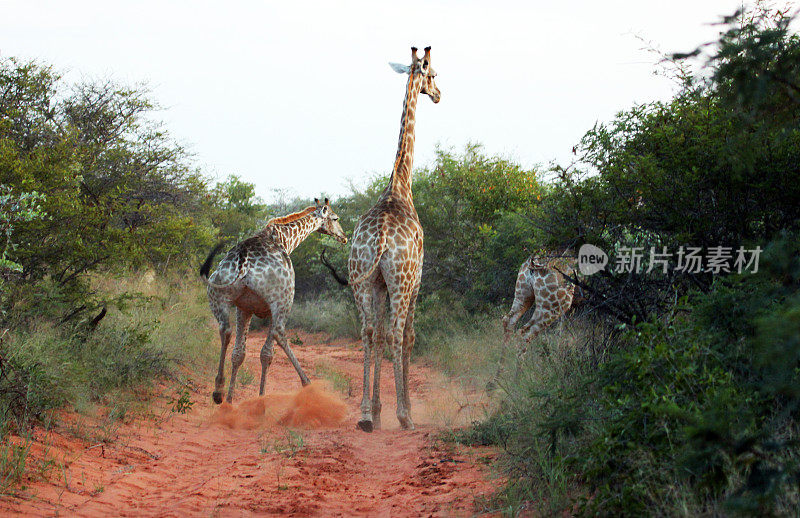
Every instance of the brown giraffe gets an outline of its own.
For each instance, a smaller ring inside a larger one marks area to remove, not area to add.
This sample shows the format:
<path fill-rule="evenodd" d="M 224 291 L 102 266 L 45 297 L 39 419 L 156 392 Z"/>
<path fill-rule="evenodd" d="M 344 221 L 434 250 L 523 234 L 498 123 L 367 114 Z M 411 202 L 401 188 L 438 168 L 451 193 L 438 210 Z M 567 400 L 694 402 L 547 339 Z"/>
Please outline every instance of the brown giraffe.
<path fill-rule="evenodd" d="M 572 304 L 575 285 L 564 277 L 564 273 L 574 276 L 577 268 L 577 261 L 571 250 L 566 250 L 560 255 L 555 255 L 549 252 L 539 252 L 532 255 L 522 264 L 517 277 L 514 302 L 508 314 L 503 318 L 504 340 L 507 345 L 518 319 L 532 306 L 536 305 L 533 315 L 521 329 L 524 339 L 518 350 L 518 364 L 521 362 L 527 350 L 527 346 L 542 330 L 568 310 Z"/>
<path fill-rule="evenodd" d="M 295 279 L 290 253 L 315 230 L 332 236 L 346 244 L 347 239 L 339 223 L 339 218 L 332 210 L 327 199 L 322 205 L 315 199 L 315 205 L 295 213 L 271 219 L 259 233 L 236 244 L 220 262 L 215 272 L 209 277 L 210 266 L 219 246 L 212 251 L 201 268 L 201 276 L 206 280 L 211 309 L 219 324 L 221 351 L 213 396 L 214 403 L 220 404 L 225 381 L 223 372 L 227 349 L 231 336 L 229 312 L 231 306 L 236 306 L 236 340 L 231 356 L 231 376 L 227 398 L 228 403 L 232 401 L 237 372 L 245 357 L 245 344 L 250 322 L 253 314 L 270 321 L 267 337 L 260 354 L 262 368 L 259 395 L 264 395 L 266 374 L 273 356 L 273 339 L 283 349 L 296 370 L 304 387 L 309 381 L 285 338 L 285 324 L 293 302 Z"/>
<path fill-rule="evenodd" d="M 375 205 L 360 218 L 354 231 L 348 264 L 349 278 L 361 318 L 364 355 L 363 392 L 359 428 L 368 432 L 380 427 L 380 368 L 385 337 L 392 353 L 397 397 L 397 417 L 403 429 L 413 429 L 408 390 L 409 361 L 415 338 L 413 322 L 415 305 L 420 285 L 423 260 L 423 231 L 413 201 L 411 186 L 416 105 L 420 93 L 427 94 L 435 104 L 440 101 L 440 92 L 434 82 L 435 72 L 431 66 L 430 46 L 426 48 L 422 59 L 418 58 L 416 48 L 412 47 L 412 61 L 410 66 L 391 64 L 395 72 L 409 74 L 404 101 L 397 155 L 389 183 Z M 374 386 L 370 400 L 370 362 L 374 352 Z"/>

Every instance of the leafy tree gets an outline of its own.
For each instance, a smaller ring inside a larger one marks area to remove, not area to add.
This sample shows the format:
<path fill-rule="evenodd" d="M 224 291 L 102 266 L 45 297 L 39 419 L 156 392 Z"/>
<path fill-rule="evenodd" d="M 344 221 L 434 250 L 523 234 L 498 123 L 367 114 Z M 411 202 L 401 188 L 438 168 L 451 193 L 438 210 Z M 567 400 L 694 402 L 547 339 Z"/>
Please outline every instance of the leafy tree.
<path fill-rule="evenodd" d="M 16 194 L 7 186 L 0 184 L 0 233 L 5 238 L 0 251 L 0 272 L 4 269 L 18 272 L 22 272 L 22 266 L 6 258 L 8 253 L 16 247 L 12 240 L 14 225 L 22 222 L 44 217 L 38 202 L 42 197 L 36 192 Z"/>
<path fill-rule="evenodd" d="M 468 297 L 468 304 L 474 307 L 501 301 L 512 293 L 517 270 L 527 254 L 526 245 L 538 240 L 531 219 L 535 216 L 543 191 L 534 170 L 526 170 L 511 161 L 498 157 L 489 157 L 481 153 L 480 145 L 469 144 L 460 155 L 450 150 L 438 150 L 435 163 L 431 167 L 418 172 L 413 186 L 415 202 L 425 233 L 425 262 L 423 270 L 423 293 L 445 289 Z M 521 239 L 510 248 L 505 247 L 512 236 Z M 512 235 L 500 235 L 499 231 L 513 231 Z"/>
<path fill-rule="evenodd" d="M 17 220 L 5 238 L 16 244 L 14 250 L 6 250 L 9 259 L 22 267 L 21 282 L 7 283 L 6 290 L 16 290 L 14 302 L 22 312 L 54 303 L 65 316 L 76 315 L 76 309 L 87 309 L 97 304 L 86 304 L 87 287 L 82 277 L 86 272 L 149 265 L 165 268 L 173 261 L 183 263 L 210 244 L 213 230 L 202 214 L 207 211 L 205 179 L 189 164 L 186 154 L 148 115 L 154 108 L 143 88 L 124 88 L 108 82 L 80 84 L 67 89 L 51 67 L 11 59 L 0 61 L 0 182 L 17 193 L 38 194 L 38 209 L 48 217 Z M 37 292 L 48 284 L 47 296 Z"/>
<path fill-rule="evenodd" d="M 237 175 L 231 175 L 224 181 L 217 184 L 211 193 L 216 211 L 212 221 L 215 227 L 219 228 L 219 237 L 223 239 L 237 240 L 245 237 L 256 231 L 259 225 L 267 219 L 268 207 L 255 194 L 255 185 L 241 180 Z"/>
<path fill-rule="evenodd" d="M 789 30 L 790 17 L 785 12 L 760 8 L 728 18 L 728 29 L 723 33 L 713 54 L 707 58 L 708 73 L 698 77 L 684 74 L 684 87 L 671 101 L 640 104 L 619 114 L 611 123 L 595 125 L 580 141 L 579 162 L 572 168 L 556 168 L 557 182 L 544 202 L 542 230 L 555 243 L 572 238 L 597 245 L 612 253 L 619 245 L 677 249 L 682 246 L 713 247 L 763 244 L 782 230 L 796 230 L 800 224 L 800 116 L 796 86 L 800 62 L 800 38 Z M 708 272 L 674 274 L 668 276 L 601 275 L 591 278 L 592 304 L 607 310 L 623 321 L 641 320 L 664 308 L 676 296 L 691 288 L 710 289 L 712 278 Z M 702 48 L 687 55 L 699 56 Z M 672 57 L 685 60 L 686 54 Z"/>

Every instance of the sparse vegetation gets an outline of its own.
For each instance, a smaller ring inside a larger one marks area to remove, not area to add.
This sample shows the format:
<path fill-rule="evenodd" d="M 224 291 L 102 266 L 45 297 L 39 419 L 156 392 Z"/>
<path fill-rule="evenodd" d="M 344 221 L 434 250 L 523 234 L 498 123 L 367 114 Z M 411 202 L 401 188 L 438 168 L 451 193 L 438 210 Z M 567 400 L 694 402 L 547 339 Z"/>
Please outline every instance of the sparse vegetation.
<path fill-rule="evenodd" d="M 335 338 L 352 338 L 360 336 L 360 322 L 357 311 L 348 292 L 326 294 L 321 297 L 296 301 L 290 314 L 288 322 L 290 327 L 297 327 L 314 332 L 324 332 Z"/>
<path fill-rule="evenodd" d="M 332 389 L 346 397 L 352 395 L 353 389 L 353 383 L 350 377 L 342 371 L 336 368 L 327 361 L 318 361 L 315 366 L 315 376 L 325 380 L 329 383 Z"/>
<path fill-rule="evenodd" d="M 245 387 L 251 385 L 255 380 L 255 375 L 250 369 L 244 368 L 239 371 L 237 378 L 237 382 L 241 387 Z"/>
<path fill-rule="evenodd" d="M 469 312 L 444 291 L 420 298 L 415 314 L 416 344 L 413 353 L 416 358 L 423 358 L 451 376 L 472 380 L 476 386 L 487 383 L 496 370 L 499 361 L 509 361 L 514 354 L 504 356 L 502 349 L 502 334 L 500 326 L 500 311 L 494 310 L 488 313 Z M 292 313 L 290 324 L 310 331 L 323 332 L 327 330 L 339 330 L 331 336 L 360 340 L 360 323 L 352 297 L 335 294 L 325 295 L 313 301 L 298 303 Z"/>
<path fill-rule="evenodd" d="M 265 454 L 273 452 L 287 458 L 293 458 L 305 449 L 305 440 L 302 434 L 296 430 L 288 429 L 283 431 L 281 437 L 271 444 L 265 443 L 262 445 L 261 452 Z"/>
<path fill-rule="evenodd" d="M 172 412 L 183 414 L 190 410 L 194 403 L 191 399 L 191 393 L 187 387 L 184 387 L 170 399 L 169 404 Z"/>
<path fill-rule="evenodd" d="M 20 443 L 3 440 L 0 444 L 0 496 L 8 494 L 11 489 L 21 480 L 25 472 L 29 449 L 31 443 L 28 437 L 24 437 Z"/>

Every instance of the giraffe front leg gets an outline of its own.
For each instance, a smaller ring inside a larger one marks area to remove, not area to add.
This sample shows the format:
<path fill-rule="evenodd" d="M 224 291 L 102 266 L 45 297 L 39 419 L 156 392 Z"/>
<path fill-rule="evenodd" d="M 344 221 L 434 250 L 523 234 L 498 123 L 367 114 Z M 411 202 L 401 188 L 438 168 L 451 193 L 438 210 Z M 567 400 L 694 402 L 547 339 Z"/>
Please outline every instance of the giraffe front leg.
<path fill-rule="evenodd" d="M 382 333 L 376 333 L 374 334 L 377 335 L 373 342 L 373 350 L 372 354 L 374 358 L 373 379 L 373 385 L 371 405 L 371 417 L 373 429 L 381 429 L 381 411 L 382 405 L 380 399 L 380 390 L 381 368 L 384 346 Z M 382 325 L 379 322 L 378 326 Z M 377 331 L 377 326 L 375 330 Z"/>
<path fill-rule="evenodd" d="M 246 340 L 252 315 L 237 308 L 237 325 L 236 340 L 231 358 L 231 376 L 227 400 L 228 404 L 232 402 L 237 374 L 239 368 L 243 362 L 245 357 Z"/>
<path fill-rule="evenodd" d="M 358 428 L 366 432 L 373 432 L 372 411 L 370 396 L 370 375 L 371 353 L 371 341 L 373 330 L 372 325 L 366 326 L 362 325 L 362 340 L 364 355 L 363 377 L 362 390 L 362 398 L 360 406 L 361 417 L 357 424 Z"/>

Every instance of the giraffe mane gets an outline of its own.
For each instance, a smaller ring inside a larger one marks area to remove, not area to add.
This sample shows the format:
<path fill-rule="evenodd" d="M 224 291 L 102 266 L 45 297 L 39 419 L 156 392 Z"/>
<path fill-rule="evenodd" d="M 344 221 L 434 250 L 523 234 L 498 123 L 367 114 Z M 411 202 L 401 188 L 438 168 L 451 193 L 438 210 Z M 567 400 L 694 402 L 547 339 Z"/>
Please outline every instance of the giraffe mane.
<path fill-rule="evenodd" d="M 305 217 L 315 211 L 317 207 L 315 206 L 309 206 L 301 211 L 278 217 L 274 217 L 267 221 L 266 225 L 282 225 L 290 223 L 296 221 Z"/>

